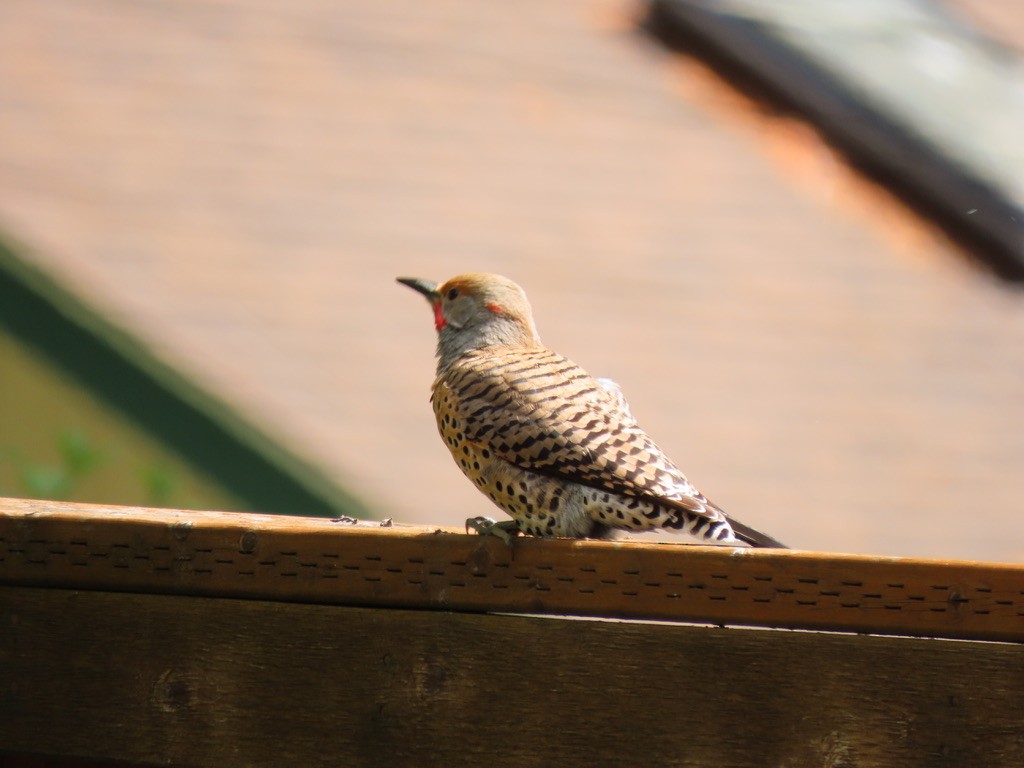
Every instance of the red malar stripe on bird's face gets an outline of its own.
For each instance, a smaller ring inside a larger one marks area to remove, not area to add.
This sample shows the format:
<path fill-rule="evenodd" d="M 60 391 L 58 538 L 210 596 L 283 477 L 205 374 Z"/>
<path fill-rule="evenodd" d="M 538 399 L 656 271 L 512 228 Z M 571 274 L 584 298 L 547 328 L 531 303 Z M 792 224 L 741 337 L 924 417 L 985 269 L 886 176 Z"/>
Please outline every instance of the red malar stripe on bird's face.
<path fill-rule="evenodd" d="M 502 306 L 495 303 L 486 304 L 486 308 L 492 312 L 496 314 L 503 314 L 505 310 Z"/>
<path fill-rule="evenodd" d="M 443 314 L 441 303 L 440 301 L 435 301 L 433 305 L 434 310 L 435 326 L 436 330 L 439 332 L 448 324 Z"/>

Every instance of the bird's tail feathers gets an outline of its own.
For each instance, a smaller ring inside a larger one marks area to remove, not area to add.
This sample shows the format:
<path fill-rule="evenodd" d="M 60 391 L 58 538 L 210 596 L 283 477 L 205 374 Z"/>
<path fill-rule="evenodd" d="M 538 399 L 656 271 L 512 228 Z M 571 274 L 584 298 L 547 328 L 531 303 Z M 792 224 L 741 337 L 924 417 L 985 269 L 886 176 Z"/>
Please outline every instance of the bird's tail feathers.
<path fill-rule="evenodd" d="M 729 518 L 729 523 L 733 531 L 734 536 L 741 541 L 748 544 L 752 547 L 765 548 L 779 548 L 788 549 L 788 546 L 771 537 L 732 518 Z"/>

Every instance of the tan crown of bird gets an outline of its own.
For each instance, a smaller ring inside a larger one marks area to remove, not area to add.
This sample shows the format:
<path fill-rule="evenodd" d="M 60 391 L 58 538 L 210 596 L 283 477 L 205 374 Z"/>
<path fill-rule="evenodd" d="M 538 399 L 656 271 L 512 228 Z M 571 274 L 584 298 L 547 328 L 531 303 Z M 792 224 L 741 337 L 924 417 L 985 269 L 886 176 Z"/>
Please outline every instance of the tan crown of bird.
<path fill-rule="evenodd" d="M 431 305 L 438 334 L 437 373 L 432 392 L 432 402 L 440 434 L 465 475 L 513 520 L 497 523 L 483 517 L 467 520 L 467 527 L 506 538 L 517 532 L 538 536 L 609 538 L 619 529 L 638 531 L 662 528 L 680 530 L 709 542 L 760 547 L 785 547 L 778 541 L 731 518 L 700 493 L 636 422 L 618 386 L 606 379 L 594 378 L 565 357 L 545 347 L 539 339 L 525 293 L 517 284 L 497 274 L 475 273 L 455 277 L 440 285 L 420 278 L 398 278 L 399 282 L 423 294 Z"/>

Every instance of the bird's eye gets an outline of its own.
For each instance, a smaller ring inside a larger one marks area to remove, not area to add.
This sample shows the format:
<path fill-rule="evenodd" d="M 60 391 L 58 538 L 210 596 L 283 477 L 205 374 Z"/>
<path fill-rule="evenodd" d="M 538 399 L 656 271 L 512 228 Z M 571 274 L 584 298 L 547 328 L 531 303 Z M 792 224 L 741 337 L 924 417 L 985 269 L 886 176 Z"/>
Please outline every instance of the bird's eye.
<path fill-rule="evenodd" d="M 448 300 L 454 300 L 459 294 L 458 288 L 453 287 L 447 292 L 447 296 Z"/>

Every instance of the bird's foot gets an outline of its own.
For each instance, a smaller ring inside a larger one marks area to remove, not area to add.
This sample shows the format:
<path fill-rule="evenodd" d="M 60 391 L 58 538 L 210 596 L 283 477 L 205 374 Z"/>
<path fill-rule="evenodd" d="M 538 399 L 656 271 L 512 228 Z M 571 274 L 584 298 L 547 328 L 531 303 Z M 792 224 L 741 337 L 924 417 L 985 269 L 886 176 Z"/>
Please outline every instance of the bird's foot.
<path fill-rule="evenodd" d="M 336 518 L 331 518 L 330 522 L 336 523 L 355 524 L 359 522 L 356 518 L 347 515 L 343 515 Z"/>
<path fill-rule="evenodd" d="M 510 545 L 514 537 L 520 533 L 519 525 L 513 520 L 509 520 L 497 522 L 490 518 L 482 516 L 466 519 L 465 528 L 468 534 L 471 530 L 481 535 L 493 535 Z"/>

